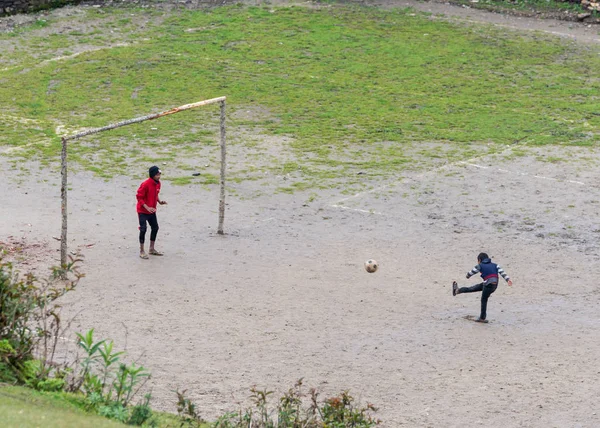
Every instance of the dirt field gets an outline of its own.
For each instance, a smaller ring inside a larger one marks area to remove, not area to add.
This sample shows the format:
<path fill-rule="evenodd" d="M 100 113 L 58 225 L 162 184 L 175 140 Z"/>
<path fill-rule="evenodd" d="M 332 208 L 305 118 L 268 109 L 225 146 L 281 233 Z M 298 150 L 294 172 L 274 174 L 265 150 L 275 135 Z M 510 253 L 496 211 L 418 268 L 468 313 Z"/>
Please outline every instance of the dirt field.
<path fill-rule="evenodd" d="M 72 176 L 70 199 L 70 247 L 84 252 L 86 276 L 77 291 L 65 297 L 65 317 L 77 316 L 71 328 L 76 332 L 95 328 L 98 336 L 111 338 L 153 373 L 152 390 L 157 408 L 175 411 L 175 389 L 186 389 L 206 419 L 214 418 L 247 398 L 250 386 L 284 391 L 301 377 L 325 396 L 347 389 L 359 399 L 376 404 L 385 427 L 599 427 L 600 294 L 596 277 L 600 276 L 600 198 L 598 191 L 600 152 L 593 148 L 556 148 L 546 151 L 527 149 L 528 156 L 516 156 L 511 146 L 504 152 L 413 173 L 398 182 L 381 183 L 376 189 L 348 197 L 327 191 L 310 203 L 308 194 L 250 197 L 259 185 L 265 195 L 277 186 L 282 177 L 231 185 L 238 196 L 228 196 L 225 236 L 216 236 L 218 192 L 164 184 L 162 195 L 170 204 L 159 209 L 160 232 L 157 247 L 167 255 L 142 261 L 137 255 L 136 181 L 120 177 L 106 183 L 85 173 Z M 60 228 L 60 178 L 34 168 L 28 177 L 2 167 L 3 202 L 0 206 L 0 239 L 15 248 L 33 249 L 37 268 L 57 262 Z M 451 296 L 450 283 L 475 284 L 464 278 L 480 251 L 487 251 L 514 279 L 512 289 L 503 282 L 489 302 L 487 326 L 467 321 L 464 316 L 478 314 L 479 295 Z M 372 257 L 382 265 L 376 274 L 367 274 L 361 264 Z M 231 149 L 231 163 L 243 162 L 243 156 Z"/>

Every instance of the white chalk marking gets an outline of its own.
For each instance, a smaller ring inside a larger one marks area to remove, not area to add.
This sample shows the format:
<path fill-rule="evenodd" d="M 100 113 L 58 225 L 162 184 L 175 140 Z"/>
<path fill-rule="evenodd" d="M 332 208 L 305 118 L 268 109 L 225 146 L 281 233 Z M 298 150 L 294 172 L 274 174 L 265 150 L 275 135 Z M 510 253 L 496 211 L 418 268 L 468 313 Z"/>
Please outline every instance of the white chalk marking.
<path fill-rule="evenodd" d="M 363 195 L 379 191 L 397 184 L 403 180 L 408 179 L 414 180 L 417 178 L 422 177 L 428 174 L 437 172 L 448 168 L 456 165 L 465 163 L 465 161 L 456 161 L 458 162 L 447 163 L 440 166 L 424 172 L 413 177 L 406 177 L 401 179 L 384 185 L 377 188 L 362 192 L 356 193 L 355 195 L 339 200 L 330 206 L 338 205 L 346 201 L 360 197 Z M 482 157 L 487 156 L 487 154 L 483 154 L 480 156 L 475 157 L 467 160 L 467 162 L 476 160 Z M 502 155 L 506 152 L 512 150 L 512 147 L 509 147 L 497 154 Z M 478 167 L 486 169 L 488 167 L 482 166 Z M 470 164 L 474 166 L 477 164 Z"/>
<path fill-rule="evenodd" d="M 392 182 L 394 183 L 389 183 L 380 187 L 366 191 L 357 193 L 355 195 L 347 197 L 337 201 L 336 204 L 340 204 L 341 203 L 352 199 L 357 198 L 365 194 L 371 193 L 379 191 L 396 184 L 398 182 Z"/>
<path fill-rule="evenodd" d="M 469 166 L 475 167 L 481 169 L 487 169 L 490 167 L 474 164 L 462 161 L 459 162 L 459 163 L 468 165 Z"/>
<path fill-rule="evenodd" d="M 415 217 L 411 218 L 405 217 L 399 217 L 399 216 L 381 212 L 354 208 L 336 204 L 329 207 L 334 208 L 362 213 L 369 214 L 373 214 L 387 217 L 400 219 L 404 222 L 410 222 L 422 224 L 434 224 L 433 221 L 426 221 Z M 439 227 L 446 228 L 450 227 L 450 223 L 445 221 L 435 223 Z"/>
<path fill-rule="evenodd" d="M 127 47 L 133 45 L 130 43 L 118 43 L 111 46 L 106 46 L 94 48 L 87 49 L 83 51 L 69 55 L 57 57 L 42 61 L 34 66 L 39 67 L 53 62 L 71 59 L 83 54 L 87 53 L 94 52 L 106 49 L 111 49 L 117 47 Z M 20 68 L 28 68 L 24 65 L 20 64 L 20 65 L 13 66 L 0 69 L 0 72 L 7 71 Z"/>
<path fill-rule="evenodd" d="M 528 173 L 519 171 L 511 171 L 504 169 L 500 168 L 496 168 L 497 171 L 514 175 L 537 178 L 540 179 L 558 182 L 562 182 L 586 186 L 586 183 L 574 180 L 563 180 L 552 177 L 548 177 L 540 175 L 532 175 Z M 489 167 L 467 162 L 463 161 L 459 163 L 469 166 L 481 169 L 489 169 Z"/>
<path fill-rule="evenodd" d="M 380 212 L 355 208 L 353 208 L 337 204 L 334 204 L 330 207 L 336 208 L 340 208 L 340 209 L 353 211 L 370 214 L 383 215 L 387 215 L 385 214 Z"/>

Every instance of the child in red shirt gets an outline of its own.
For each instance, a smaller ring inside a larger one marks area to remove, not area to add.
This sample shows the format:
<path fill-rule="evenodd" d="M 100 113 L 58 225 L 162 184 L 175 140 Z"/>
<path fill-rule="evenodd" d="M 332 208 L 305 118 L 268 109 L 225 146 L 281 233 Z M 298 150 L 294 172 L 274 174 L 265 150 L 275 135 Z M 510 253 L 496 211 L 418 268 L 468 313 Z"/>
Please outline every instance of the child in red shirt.
<path fill-rule="evenodd" d="M 151 255 L 162 256 L 163 254 L 155 249 L 155 241 L 159 228 L 156 215 L 157 207 L 157 203 L 163 205 L 168 203 L 159 198 L 161 183 L 160 184 L 161 170 L 156 166 L 152 166 L 149 170 L 149 178 L 142 182 L 136 194 L 137 200 L 137 210 L 139 221 L 140 258 L 145 259 L 149 258 L 144 249 L 145 237 L 147 229 L 147 222 L 151 228 L 149 254 Z"/>

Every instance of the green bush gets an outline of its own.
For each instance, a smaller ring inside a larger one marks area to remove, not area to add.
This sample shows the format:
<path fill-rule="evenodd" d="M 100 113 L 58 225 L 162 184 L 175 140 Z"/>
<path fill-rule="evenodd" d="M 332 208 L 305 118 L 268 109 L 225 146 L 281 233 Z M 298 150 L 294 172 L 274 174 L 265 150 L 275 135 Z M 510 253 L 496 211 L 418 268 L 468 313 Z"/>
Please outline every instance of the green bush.
<path fill-rule="evenodd" d="M 14 357 L 15 353 L 14 349 L 8 340 L 4 339 L 0 341 L 0 382 L 9 383 L 15 383 L 18 381 L 14 367 L 10 364 L 10 360 Z"/>
<path fill-rule="evenodd" d="M 21 382 L 28 386 L 32 388 L 37 389 L 37 385 L 40 380 L 40 377 L 42 369 L 41 363 L 39 360 L 32 359 L 23 361 L 18 364 L 18 372 Z"/>
<path fill-rule="evenodd" d="M 52 392 L 59 392 L 63 390 L 65 386 L 65 380 L 58 378 L 48 378 L 38 382 L 36 389 L 41 391 Z"/>
<path fill-rule="evenodd" d="M 54 268 L 50 277 L 41 281 L 31 274 L 21 277 L 15 272 L 11 263 L 5 262 L 0 256 L 0 382 L 21 383 L 37 390 L 54 392 L 63 390 L 66 383 L 64 379 L 67 371 L 51 367 L 50 363 L 53 357 L 57 339 L 60 335 L 61 329 L 60 306 L 55 301 L 76 287 L 82 275 L 77 272 L 76 265 L 80 260 L 72 258 L 65 270 Z M 72 273 L 75 279 L 68 280 L 66 284 L 61 283 L 60 277 Z M 33 358 L 34 353 L 40 358 Z"/>
<path fill-rule="evenodd" d="M 114 419 L 120 422 L 125 423 L 129 417 L 129 413 L 127 408 L 122 405 L 122 403 L 114 401 L 109 403 L 105 405 L 100 406 L 98 413 L 102 416 L 112 419 Z"/>
<path fill-rule="evenodd" d="M 55 268 L 48 279 L 40 281 L 32 274 L 27 274 L 22 278 L 14 271 L 11 263 L 4 261 L 0 256 L 0 344 L 0 361 L 23 370 L 32 369 L 36 363 L 26 363 L 32 359 L 35 350 L 39 356 L 40 365 L 37 375 L 38 379 L 43 379 L 48 377 L 50 370 L 48 363 L 52 360 L 57 340 L 61 331 L 60 305 L 56 304 L 56 300 L 68 292 L 74 290 L 82 276 L 77 272 L 76 265 L 81 260 L 72 258 L 69 264 L 63 269 Z M 59 278 L 70 273 L 75 277 L 63 285 Z M 28 373 L 23 374 L 29 380 Z"/>
<path fill-rule="evenodd" d="M 151 394 L 146 394 L 143 402 L 133 407 L 131 410 L 129 419 L 126 424 L 130 425 L 141 426 L 152 418 L 152 411 L 149 405 L 151 398 Z"/>
<path fill-rule="evenodd" d="M 4 340 L 0 340 L 0 361 L 8 361 L 9 358 L 15 355 L 15 350 L 7 339 L 2 339 Z"/>
<path fill-rule="evenodd" d="M 6 363 L 2 362 L 0 362 L 0 382 L 3 383 L 7 383 L 14 384 L 18 382 L 18 379 L 15 372 L 14 368 L 10 365 Z"/>

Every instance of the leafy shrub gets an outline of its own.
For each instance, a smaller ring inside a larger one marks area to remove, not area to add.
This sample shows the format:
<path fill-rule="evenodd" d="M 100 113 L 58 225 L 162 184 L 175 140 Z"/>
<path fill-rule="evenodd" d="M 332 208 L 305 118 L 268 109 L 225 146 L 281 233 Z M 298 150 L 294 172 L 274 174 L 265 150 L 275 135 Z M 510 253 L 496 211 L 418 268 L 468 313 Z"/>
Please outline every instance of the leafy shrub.
<path fill-rule="evenodd" d="M 38 382 L 36 388 L 41 391 L 52 392 L 58 392 L 63 390 L 65 385 L 65 380 L 58 378 L 48 378 Z"/>
<path fill-rule="evenodd" d="M 122 403 L 114 401 L 104 405 L 100 406 L 98 413 L 102 416 L 119 421 L 123 423 L 127 421 L 129 417 L 129 413 L 127 408 L 122 405 Z"/>
<path fill-rule="evenodd" d="M 18 382 L 18 379 L 15 372 L 14 368 L 10 365 L 6 363 L 2 362 L 0 362 L 0 382 L 13 384 Z"/>
<path fill-rule="evenodd" d="M 15 354 L 15 351 L 8 340 L 4 339 L 5 340 L 0 340 L 0 382 L 12 383 L 16 383 L 18 381 L 14 367 L 11 366 L 9 362 Z"/>
<path fill-rule="evenodd" d="M 8 362 L 9 358 L 15 355 L 15 350 L 7 339 L 2 339 L 4 340 L 0 340 L 0 361 Z"/>
<path fill-rule="evenodd" d="M 131 410 L 129 419 L 126 424 L 130 425 L 141 426 L 152 418 L 152 411 L 149 405 L 151 398 L 151 394 L 146 394 L 143 402 L 133 407 Z"/>
<path fill-rule="evenodd" d="M 37 373 L 38 380 L 44 379 L 49 376 L 51 369 L 48 363 L 52 360 L 61 331 L 60 305 L 56 304 L 56 300 L 75 288 L 83 275 L 77 271 L 77 265 L 81 260 L 73 257 L 64 269 L 55 268 L 48 279 L 41 281 L 31 274 L 27 274 L 22 278 L 14 271 L 11 263 L 5 262 L 0 256 L 0 343 L 3 343 L 0 359 L 14 368 L 20 367 L 31 368 L 32 363 L 28 363 L 29 367 L 22 366 L 28 361 L 32 359 L 34 351 L 37 351 L 41 365 Z M 61 277 L 69 275 L 73 277 L 65 282 L 61 282 Z M 23 376 L 32 382 L 27 373 Z"/>
<path fill-rule="evenodd" d="M 41 367 L 41 363 L 39 360 L 32 359 L 23 361 L 18 365 L 18 374 L 20 378 L 21 382 L 30 387 L 37 389 L 37 384 L 38 384 L 42 368 Z"/>
<path fill-rule="evenodd" d="M 144 401 L 139 404 L 132 407 L 127 407 L 118 401 L 111 401 L 107 403 L 102 401 L 97 410 L 98 414 L 119 421 L 128 425 L 140 426 L 150 421 L 152 417 L 152 411 L 149 405 L 151 398 L 151 394 L 146 394 Z M 96 395 L 93 399 L 99 399 Z"/>

